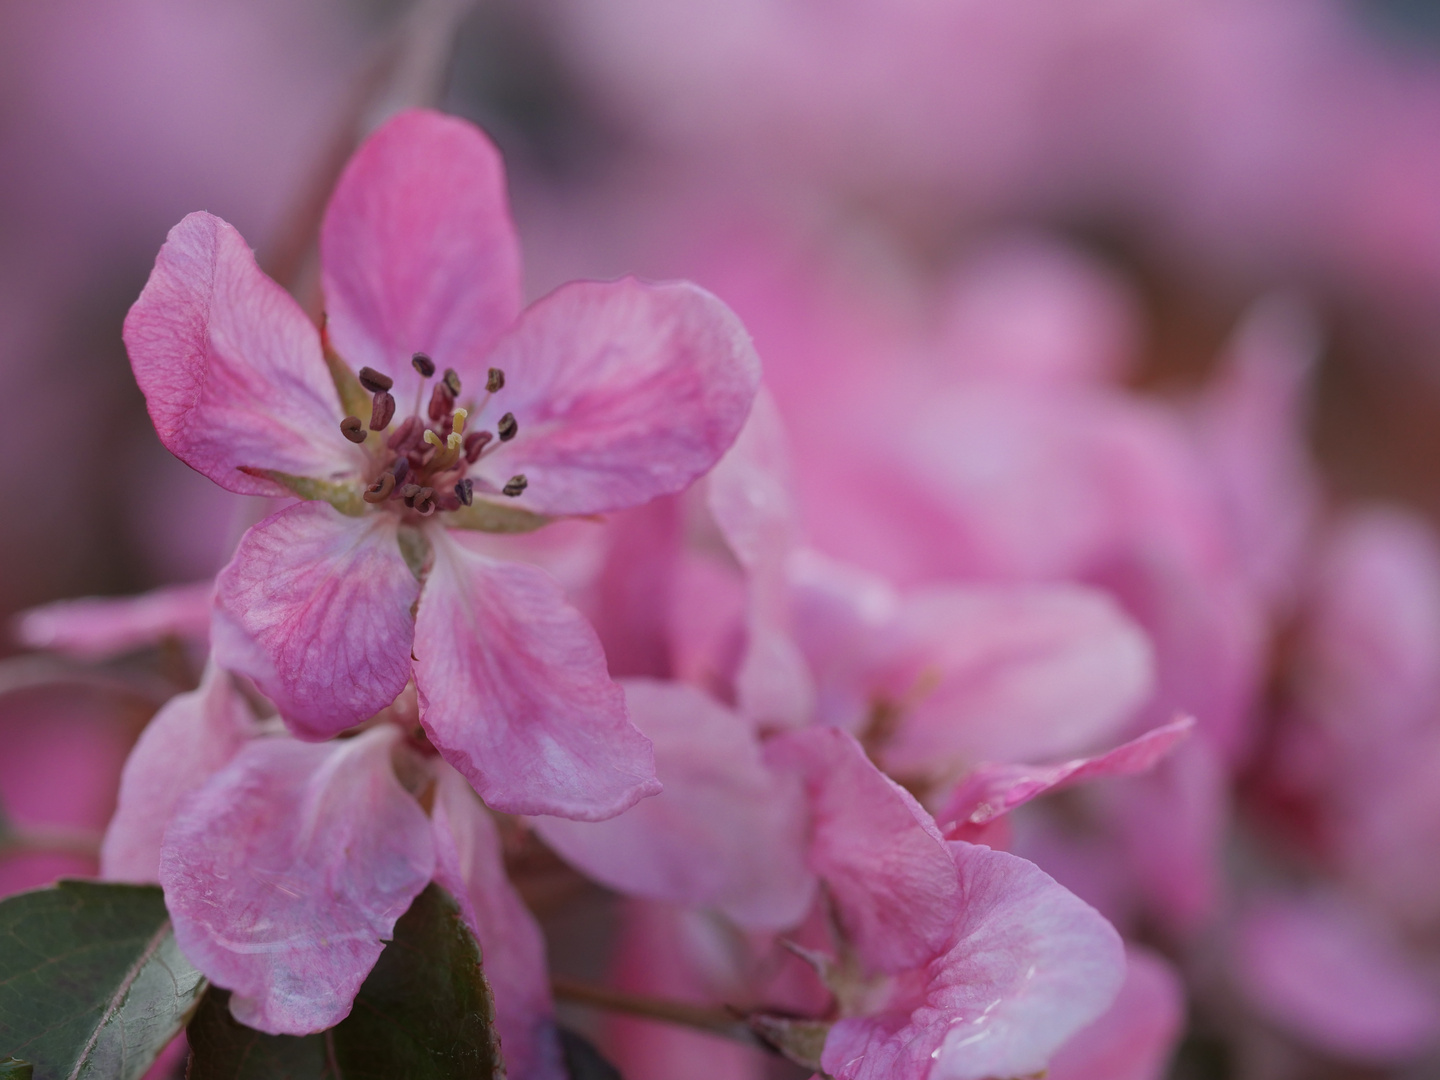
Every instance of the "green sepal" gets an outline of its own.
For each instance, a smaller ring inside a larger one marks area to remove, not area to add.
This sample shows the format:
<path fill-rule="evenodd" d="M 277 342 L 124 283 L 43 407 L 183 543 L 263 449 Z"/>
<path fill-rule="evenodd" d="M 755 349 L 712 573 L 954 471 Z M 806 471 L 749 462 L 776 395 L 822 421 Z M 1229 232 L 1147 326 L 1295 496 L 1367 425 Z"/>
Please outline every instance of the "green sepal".
<path fill-rule="evenodd" d="M 345 413 L 368 421 L 373 405 L 372 397 L 361 384 L 356 374 L 331 346 L 327 333 L 322 328 L 322 341 L 325 360 Z"/>
<path fill-rule="evenodd" d="M 423 580 L 425 571 L 431 559 L 432 547 L 422 531 L 412 526 L 400 525 L 397 535 L 397 542 L 404 561 L 417 580 Z"/>
<path fill-rule="evenodd" d="M 534 531 L 550 523 L 554 519 L 514 506 L 509 506 L 477 498 L 471 505 L 447 512 L 444 522 L 450 527 L 483 532 L 516 534 Z"/>
<path fill-rule="evenodd" d="M 482 971 L 480 950 L 452 896 L 431 883 L 396 924 L 394 936 L 360 990 L 349 1017 L 327 1032 L 303 1037 L 269 1036 L 240 1025 L 230 1014 L 227 995 L 211 990 L 187 1032 L 192 1052 L 187 1075 L 190 1080 L 499 1080 L 505 1076 L 494 1024 L 494 1002 Z"/>
<path fill-rule="evenodd" d="M 48 1080 L 73 1077 L 91 1080 L 138 1080 L 183 1027 L 198 1005 L 207 983 L 178 950 L 160 888 L 84 881 L 62 881 L 55 886 L 13 896 L 0 903 L 0 1047 L 15 1057 L 9 1076 Z"/>
<path fill-rule="evenodd" d="M 338 483 L 285 473 L 277 470 L 255 468 L 241 466 L 240 470 L 250 475 L 276 482 L 298 497 L 310 501 L 326 501 L 341 513 L 348 516 L 357 517 L 363 514 L 366 504 L 356 483 Z"/>
<path fill-rule="evenodd" d="M 33 1074 L 34 1068 L 31 1062 L 12 1057 L 0 1060 L 0 1080 L 33 1080 Z"/>

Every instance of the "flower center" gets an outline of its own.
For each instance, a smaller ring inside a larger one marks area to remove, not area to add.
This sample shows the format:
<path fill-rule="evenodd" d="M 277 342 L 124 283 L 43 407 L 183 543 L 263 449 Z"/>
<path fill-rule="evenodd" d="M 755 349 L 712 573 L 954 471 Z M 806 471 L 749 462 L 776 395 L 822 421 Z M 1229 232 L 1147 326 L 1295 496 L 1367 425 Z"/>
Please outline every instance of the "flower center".
<path fill-rule="evenodd" d="M 477 480 L 466 475 L 473 464 L 518 433 L 518 423 L 509 411 L 499 418 L 493 431 L 466 427 L 471 415 L 481 416 L 493 396 L 504 388 L 505 374 L 498 368 L 489 369 L 484 396 L 471 408 L 456 406 L 463 390 L 458 373 L 449 368 L 431 385 L 437 367 L 425 353 L 415 353 L 411 363 L 421 378 L 412 412 L 397 423 L 392 377 L 366 366 L 357 374 L 360 384 L 372 397 L 372 410 L 368 423 L 351 414 L 340 421 L 340 430 L 352 443 L 365 444 L 371 431 L 383 437 L 378 449 L 370 448 L 375 467 L 363 497 L 367 503 L 390 506 L 405 516 L 427 517 L 439 510 L 455 510 L 472 504 Z M 526 490 L 527 478 L 517 473 L 497 493 L 514 498 Z M 432 386 L 427 404 L 425 387 Z"/>

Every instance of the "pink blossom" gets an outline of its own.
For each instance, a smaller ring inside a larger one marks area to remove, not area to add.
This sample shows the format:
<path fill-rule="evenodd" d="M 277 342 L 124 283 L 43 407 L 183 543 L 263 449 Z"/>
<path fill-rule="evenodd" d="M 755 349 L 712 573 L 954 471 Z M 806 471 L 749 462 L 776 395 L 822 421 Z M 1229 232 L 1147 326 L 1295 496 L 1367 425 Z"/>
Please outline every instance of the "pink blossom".
<path fill-rule="evenodd" d="M 252 677 L 302 738 L 325 739 L 384 708 L 414 677 L 423 724 L 440 752 L 497 808 L 595 819 L 614 815 L 655 790 L 648 742 L 630 725 L 594 632 L 542 572 L 481 556 L 450 529 L 532 529 L 551 516 L 608 512 L 680 490 L 711 466 L 737 434 L 754 394 L 759 366 L 734 316 L 708 294 L 686 284 L 573 283 L 520 312 L 518 252 L 506 208 L 500 159 L 486 138 L 465 122 L 413 111 L 390 121 L 361 147 L 341 178 L 326 214 L 320 245 L 328 316 L 324 341 L 291 298 L 261 273 L 236 230 L 208 214 L 192 214 L 173 230 L 126 324 L 126 346 L 161 440 L 184 461 L 233 492 L 305 498 L 251 528 L 217 583 L 216 654 L 223 665 Z M 361 381 L 326 370 L 326 349 L 361 367 Z"/>
<path fill-rule="evenodd" d="M 121 598 L 95 597 L 57 601 L 22 613 L 16 620 L 16 636 L 24 645 L 97 660 L 161 641 L 167 637 L 203 641 L 208 634 L 214 588 L 212 581 L 179 586 L 166 586 L 138 596 Z"/>
<path fill-rule="evenodd" d="M 1185 1027 L 1185 991 L 1179 975 L 1170 964 L 1151 951 L 1133 945 L 1127 948 L 1127 972 L 1124 984 L 1110 1009 L 1098 1020 L 1075 1035 L 1052 1060 L 1046 1075 L 1049 1080 L 1161 1080 L 1168 1074 L 1170 1062 Z"/>

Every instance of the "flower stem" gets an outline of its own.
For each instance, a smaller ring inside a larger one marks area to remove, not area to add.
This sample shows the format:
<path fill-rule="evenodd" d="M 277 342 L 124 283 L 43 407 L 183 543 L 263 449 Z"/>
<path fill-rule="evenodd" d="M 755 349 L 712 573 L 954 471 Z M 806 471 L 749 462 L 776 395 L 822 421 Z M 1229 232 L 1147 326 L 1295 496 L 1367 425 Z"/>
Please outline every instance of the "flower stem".
<path fill-rule="evenodd" d="M 556 977 L 552 979 L 552 990 L 557 1000 L 586 1005 L 632 1016 L 680 1025 L 763 1049 L 770 1049 L 753 1032 L 741 1014 L 728 1008 L 702 1006 L 642 996 Z"/>
<path fill-rule="evenodd" d="M 100 852 L 102 837 L 100 833 L 89 829 L 52 825 L 20 826 L 7 822 L 0 825 L 0 857 L 35 853 L 76 855 L 97 858 Z"/>

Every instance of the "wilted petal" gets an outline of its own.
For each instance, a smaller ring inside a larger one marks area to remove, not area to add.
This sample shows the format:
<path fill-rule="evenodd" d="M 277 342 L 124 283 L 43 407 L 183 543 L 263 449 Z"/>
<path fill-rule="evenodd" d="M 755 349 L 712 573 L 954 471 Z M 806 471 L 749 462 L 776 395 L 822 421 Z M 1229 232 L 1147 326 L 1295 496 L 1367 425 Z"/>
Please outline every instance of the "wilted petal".
<path fill-rule="evenodd" d="M 245 467 L 329 480 L 358 473 L 364 458 L 337 430 L 344 413 L 324 360 L 317 331 L 296 302 L 257 267 L 252 251 L 234 227 L 208 213 L 192 213 L 172 229 L 147 284 L 125 320 L 124 338 L 135 374 L 161 442 L 178 457 L 225 488 L 244 494 L 287 495 L 281 483 L 237 471 Z"/>
<path fill-rule="evenodd" d="M 384 725 L 353 739 L 313 745 L 281 737 L 251 741 L 229 765 L 181 804 L 165 839 L 160 876 L 178 942 L 188 958 L 217 985 L 233 990 L 230 1009 L 241 1022 L 271 1034 L 305 1034 L 332 1026 L 348 1014 L 356 992 L 375 963 L 396 922 L 433 875 L 435 858 L 429 819 L 396 779 L 390 757 L 399 729 Z"/>
<path fill-rule="evenodd" d="M 289 728 L 302 738 L 325 738 L 366 719 L 392 702 L 410 679 L 411 611 L 420 587 L 398 548 L 396 517 L 376 513 L 357 518 L 343 516 L 327 504 L 312 502 L 290 506 L 251 528 L 217 581 L 216 657 L 223 666 L 250 676 L 276 703 Z"/>
<path fill-rule="evenodd" d="M 413 110 L 398 114 L 368 138 L 347 164 L 327 209 L 320 240 L 329 334 L 333 345 L 352 367 L 370 366 L 394 378 L 397 401 L 410 402 L 419 379 L 409 360 L 416 351 L 427 353 L 441 370 L 451 366 L 460 374 L 467 396 L 483 391 L 486 351 L 520 311 L 520 255 L 508 209 L 503 165 L 494 144 L 473 124 L 431 111 Z"/>
<path fill-rule="evenodd" d="M 540 513 L 581 514 L 618 510 L 681 490 L 713 466 L 741 430 L 759 382 L 759 361 L 738 318 L 712 295 L 689 283 L 653 285 L 629 279 L 610 283 L 579 282 L 566 285 L 531 306 L 497 346 L 488 362 L 506 371 L 506 385 L 479 424 L 494 422 L 488 412 L 513 411 L 519 435 L 483 458 L 472 472 L 500 488 L 513 474 L 525 474 L 529 486 L 517 503 Z"/>
<path fill-rule="evenodd" d="M 436 880 L 457 899 L 482 949 L 484 973 L 494 995 L 497 1027 L 508 1076 L 514 1080 L 565 1080 L 555 1028 L 544 942 L 540 928 L 507 878 L 498 835 L 494 823 L 462 776 L 443 765 L 439 765 L 432 821 L 437 855 Z"/>
<path fill-rule="evenodd" d="M 150 721 L 124 765 L 116 810 L 107 829 L 101 851 L 101 875 L 104 879 L 142 883 L 157 881 L 163 837 L 180 800 L 227 764 L 239 751 L 253 731 L 254 722 L 245 700 L 235 689 L 229 675 L 213 664 L 208 665 L 200 688 L 171 699 Z"/>
<path fill-rule="evenodd" d="M 1400 942 L 1391 939 L 1383 925 L 1334 897 L 1270 898 L 1254 906 L 1240 921 L 1234 951 L 1235 971 L 1244 994 L 1257 1009 L 1292 1035 L 1329 1054 L 1351 1060 L 1380 1064 L 1405 1061 L 1440 1042 L 1440 995 Z"/>
<path fill-rule="evenodd" d="M 932 589 L 905 601 L 892 632 L 894 653 L 878 686 L 903 712 L 895 737 L 882 748 L 887 771 L 908 775 L 962 768 L 984 761 L 1013 762 L 1085 751 L 1120 732 L 1152 689 L 1152 652 L 1143 631 L 1109 598 L 1097 590 L 1076 586 L 1045 586 Z"/>
<path fill-rule="evenodd" d="M 549 814 L 595 821 L 616 815 L 647 795 L 658 793 L 650 742 L 629 723 L 621 689 L 610 679 L 595 631 L 565 599 L 559 584 L 542 570 L 524 564 L 495 562 L 466 548 L 437 530 L 434 561 L 420 604 L 415 636 L 416 676 L 423 725 L 440 753 L 473 784 L 487 804 L 506 813 Z"/>
<path fill-rule="evenodd" d="M 1096 912 L 1027 861 L 983 847 L 956 843 L 950 845 L 964 900 L 951 944 L 924 970 L 924 987 L 915 1000 L 878 1015 L 839 1020 L 828 1037 L 821 1063 L 836 1080 L 981 1080 L 1042 1074 L 1052 1054 L 1074 1034 L 1104 1013 L 1121 987 L 1126 972 L 1123 945 L 1113 928 Z"/>
<path fill-rule="evenodd" d="M 1164 1080 L 1185 1025 L 1185 991 L 1178 974 L 1168 962 L 1147 950 L 1132 946 L 1127 951 L 1127 971 L 1125 981 L 1111 1008 L 1094 1023 L 1079 1031 L 1052 1059 L 1046 1080 Z"/>
<path fill-rule="evenodd" d="M 969 826 L 980 826 L 1043 794 L 1091 779 L 1135 774 L 1150 769 L 1191 733 L 1195 725 L 1193 718 L 1181 717 L 1096 757 L 1075 759 L 1055 766 L 983 765 L 968 776 L 936 815 L 937 824 L 953 839 L 967 838 L 951 831 Z"/>
<path fill-rule="evenodd" d="M 815 881 L 806 868 L 808 816 L 800 784 L 790 775 L 777 774 L 764 764 L 759 743 L 745 720 L 696 689 L 683 684 L 628 679 L 623 684 L 632 721 L 654 744 L 657 775 L 665 790 L 608 821 L 592 823 L 542 817 L 534 819 L 535 830 L 570 863 L 598 881 L 628 895 L 718 909 L 743 927 L 776 930 L 799 924 L 810 904 Z"/>
<path fill-rule="evenodd" d="M 170 637 L 205 641 L 210 625 L 214 587 L 212 580 L 188 585 L 166 586 L 132 597 L 90 597 L 58 601 L 25 611 L 17 621 L 17 636 L 22 643 L 34 648 L 66 653 L 88 659 L 102 659 L 137 648 L 157 644 Z"/>
<path fill-rule="evenodd" d="M 878 771 L 852 736 L 836 729 L 815 727 L 785 734 L 769 741 L 766 754 L 777 767 L 796 770 L 804 779 L 812 810 L 811 868 L 825 883 L 847 937 L 871 971 L 896 972 L 922 965 L 944 948 L 963 900 L 952 857 L 929 816 L 908 793 Z"/>

